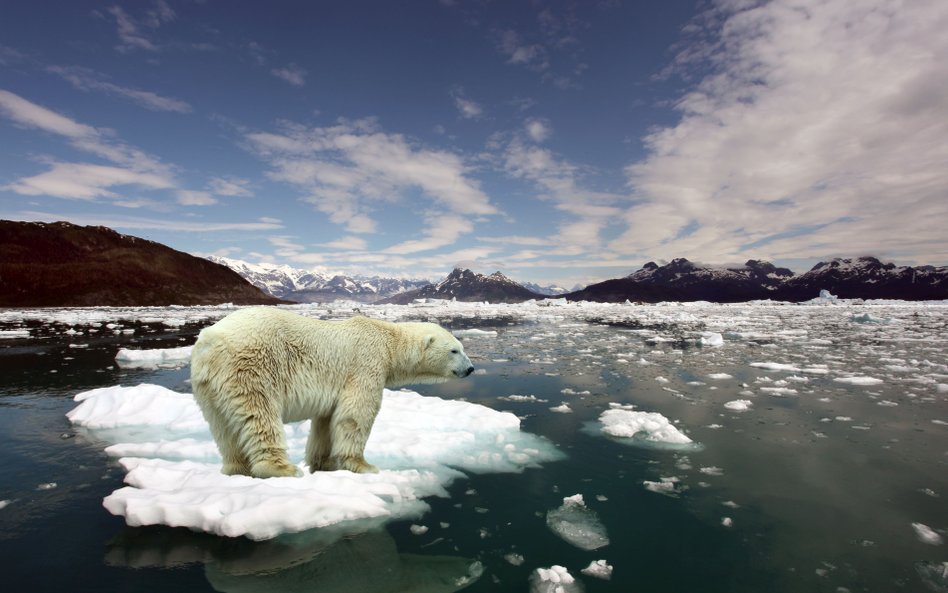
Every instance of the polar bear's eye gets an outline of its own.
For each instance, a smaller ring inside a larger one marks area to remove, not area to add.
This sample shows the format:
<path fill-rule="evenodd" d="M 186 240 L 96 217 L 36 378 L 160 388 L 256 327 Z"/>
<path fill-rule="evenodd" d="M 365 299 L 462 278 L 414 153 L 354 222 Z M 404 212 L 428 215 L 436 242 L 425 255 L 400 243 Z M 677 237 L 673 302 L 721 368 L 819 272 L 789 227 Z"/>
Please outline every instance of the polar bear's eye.
<path fill-rule="evenodd" d="M 457 354 L 459 353 L 458 349 L 452 349 L 451 352 L 453 354 Z"/>

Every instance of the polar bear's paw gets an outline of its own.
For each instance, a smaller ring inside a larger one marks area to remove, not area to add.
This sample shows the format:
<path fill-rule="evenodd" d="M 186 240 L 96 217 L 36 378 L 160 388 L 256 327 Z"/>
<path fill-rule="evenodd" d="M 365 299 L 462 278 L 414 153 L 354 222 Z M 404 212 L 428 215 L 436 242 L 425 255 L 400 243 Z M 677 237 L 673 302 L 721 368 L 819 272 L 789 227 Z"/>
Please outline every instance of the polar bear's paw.
<path fill-rule="evenodd" d="M 376 466 L 369 463 L 361 456 L 350 456 L 339 458 L 329 458 L 323 465 L 323 469 L 328 471 L 341 470 L 346 470 L 355 473 L 379 473 L 379 470 Z"/>
<path fill-rule="evenodd" d="M 251 469 L 251 476 L 259 478 L 282 477 L 302 477 L 303 473 L 299 468 L 288 463 L 267 461 L 261 461 L 253 465 Z"/>

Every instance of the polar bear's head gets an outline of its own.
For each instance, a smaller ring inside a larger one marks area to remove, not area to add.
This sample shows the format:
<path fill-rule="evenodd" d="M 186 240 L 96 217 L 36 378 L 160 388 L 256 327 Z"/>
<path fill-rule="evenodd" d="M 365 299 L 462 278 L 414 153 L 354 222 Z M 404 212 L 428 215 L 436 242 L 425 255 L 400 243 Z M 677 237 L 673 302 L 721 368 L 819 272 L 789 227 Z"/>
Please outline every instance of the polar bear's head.
<path fill-rule="evenodd" d="M 449 332 L 443 328 L 433 323 L 408 323 L 403 325 L 410 326 L 410 333 L 418 340 L 417 347 L 417 358 L 410 373 L 410 382 L 440 382 L 455 378 L 465 378 L 473 372 L 474 368 L 461 343 Z"/>

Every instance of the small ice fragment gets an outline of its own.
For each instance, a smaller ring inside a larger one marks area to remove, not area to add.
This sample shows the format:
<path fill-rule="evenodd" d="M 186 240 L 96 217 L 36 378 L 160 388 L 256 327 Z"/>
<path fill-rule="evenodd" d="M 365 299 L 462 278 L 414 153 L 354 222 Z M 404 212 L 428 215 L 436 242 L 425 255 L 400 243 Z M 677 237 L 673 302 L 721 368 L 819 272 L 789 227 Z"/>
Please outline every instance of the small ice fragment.
<path fill-rule="evenodd" d="M 743 399 L 739 399 L 724 403 L 724 407 L 734 411 L 742 412 L 746 411 L 753 405 L 753 401 Z"/>
<path fill-rule="evenodd" d="M 882 384 L 883 380 L 876 378 L 865 376 L 853 376 L 849 377 L 838 377 L 833 379 L 836 382 L 854 385 L 866 386 Z"/>
<path fill-rule="evenodd" d="M 582 573 L 593 577 L 605 580 L 610 580 L 613 570 L 613 566 L 608 564 L 604 559 L 592 561 L 587 567 L 581 570 Z"/>
<path fill-rule="evenodd" d="M 710 378 L 716 380 L 733 379 L 733 376 L 727 373 L 712 373 L 707 376 Z"/>
<path fill-rule="evenodd" d="M 653 492 L 674 497 L 687 488 L 679 486 L 680 480 L 676 477 L 661 477 L 659 482 L 644 480 L 643 484 L 646 489 Z"/>
<path fill-rule="evenodd" d="M 739 508 L 739 504 L 731 500 L 729 500 L 721 503 L 721 504 L 730 508 Z"/>
<path fill-rule="evenodd" d="M 568 571 L 563 566 L 555 565 L 549 568 L 538 568 L 532 573 L 530 578 L 531 588 L 531 593 L 578 593 L 582 591 L 582 587 Z"/>
<path fill-rule="evenodd" d="M 48 483 L 44 483 L 40 484 L 37 486 L 37 490 L 43 491 L 44 490 L 49 490 L 54 489 L 59 485 L 55 482 L 50 482 Z"/>
<path fill-rule="evenodd" d="M 413 535 L 422 535 L 428 532 L 429 528 L 427 526 L 415 524 L 410 525 L 410 530 Z"/>
<path fill-rule="evenodd" d="M 601 523 L 596 513 L 586 507 L 581 494 L 563 498 L 563 505 L 559 508 L 548 511 L 546 521 L 549 528 L 560 537 L 569 543 L 584 550 L 593 550 L 609 545 L 609 540 L 605 526 Z"/>
<path fill-rule="evenodd" d="M 731 527 L 733 526 L 733 522 L 732 518 L 728 517 L 723 517 L 721 521 L 721 524 L 725 527 Z"/>
<path fill-rule="evenodd" d="M 8 499 L 4 500 L 0 500 L 0 509 L 2 509 L 8 506 L 12 501 Z"/>
<path fill-rule="evenodd" d="M 723 346 L 724 342 L 723 336 L 719 333 L 709 332 L 704 332 L 699 340 L 699 344 L 703 346 L 716 347 Z"/>
<path fill-rule="evenodd" d="M 912 526 L 915 531 L 916 535 L 921 542 L 931 545 L 941 545 L 943 541 L 942 537 L 930 527 L 921 523 L 911 523 Z"/>
<path fill-rule="evenodd" d="M 561 405 L 549 408 L 552 412 L 561 413 L 572 413 L 572 409 L 570 408 L 568 404 L 564 403 Z"/>
<path fill-rule="evenodd" d="M 523 555 L 515 553 L 509 553 L 504 556 L 504 559 L 509 563 L 514 566 L 519 566 L 523 564 L 525 560 Z"/>
<path fill-rule="evenodd" d="M 709 466 L 707 467 L 702 467 L 698 470 L 704 474 L 714 476 L 720 476 L 724 474 L 723 469 L 715 466 Z"/>

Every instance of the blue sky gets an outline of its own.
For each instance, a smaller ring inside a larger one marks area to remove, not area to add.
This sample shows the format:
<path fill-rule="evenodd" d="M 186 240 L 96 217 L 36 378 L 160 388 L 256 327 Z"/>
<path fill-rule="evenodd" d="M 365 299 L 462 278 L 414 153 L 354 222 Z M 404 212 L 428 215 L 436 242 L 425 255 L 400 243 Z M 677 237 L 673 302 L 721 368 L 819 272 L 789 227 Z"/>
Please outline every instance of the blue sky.
<path fill-rule="evenodd" d="M 872 254 L 901 263 L 948 264 L 948 18 L 948 3 L 938 0 L 639 2 L 448 1 L 386 2 L 247 2 L 150 0 L 124 3 L 66 1 L 7 3 L 0 26 L 0 218 L 102 224 L 190 252 L 336 272 L 439 278 L 458 263 L 486 273 L 499 269 L 519 280 L 570 285 L 625 275 L 648 261 L 682 257 L 718 265 L 762 258 L 802 271 L 821 258 Z"/>

